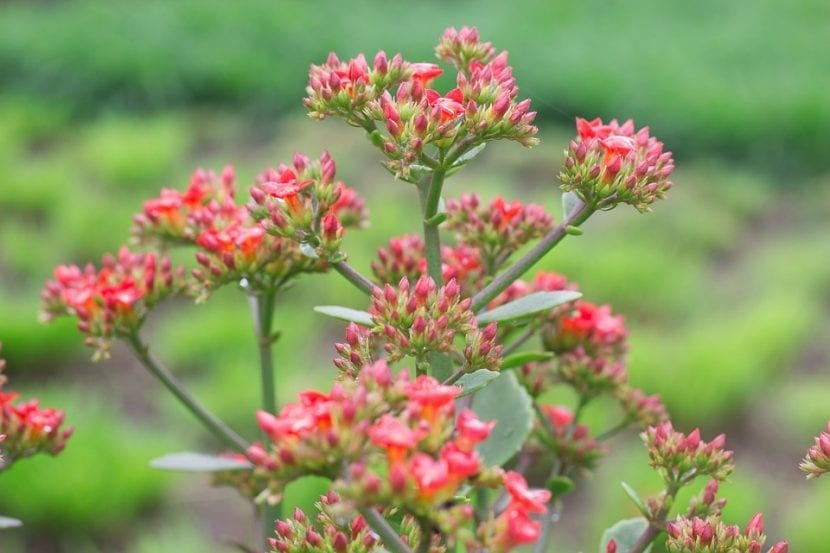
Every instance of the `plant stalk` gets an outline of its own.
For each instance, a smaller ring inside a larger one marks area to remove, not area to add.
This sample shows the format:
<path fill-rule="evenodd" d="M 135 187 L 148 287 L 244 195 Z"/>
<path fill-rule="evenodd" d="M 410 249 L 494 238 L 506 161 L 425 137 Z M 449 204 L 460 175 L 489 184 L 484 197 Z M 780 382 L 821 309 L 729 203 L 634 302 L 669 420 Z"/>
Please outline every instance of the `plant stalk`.
<path fill-rule="evenodd" d="M 441 286 L 443 282 L 441 263 L 441 248 L 438 224 L 432 219 L 437 215 L 445 174 L 445 169 L 434 169 L 430 180 L 424 180 L 418 187 L 423 220 L 423 231 L 428 275 L 433 279 L 437 286 Z"/>
<path fill-rule="evenodd" d="M 377 287 L 375 284 L 352 267 L 346 261 L 340 261 L 332 265 L 332 267 L 352 284 L 360 290 L 368 295 L 371 295 L 373 289 Z"/>
<path fill-rule="evenodd" d="M 569 227 L 578 227 L 583 223 L 593 214 L 594 210 L 582 201 L 578 201 L 572 210 L 561 223 L 541 239 L 534 247 L 507 269 L 495 278 L 484 288 L 473 296 L 472 311 L 477 312 L 483 308 L 493 299 L 538 262 L 567 235 Z"/>
<path fill-rule="evenodd" d="M 255 335 L 259 355 L 262 398 L 262 409 L 269 413 L 276 414 L 278 408 L 272 346 L 274 341 L 272 332 L 276 291 L 270 290 L 259 295 L 251 293 L 248 296 L 253 318 Z M 261 507 L 262 525 L 261 533 L 263 547 L 267 544 L 267 540 L 272 534 L 274 521 L 282 516 L 281 503 L 271 505 L 266 503 Z"/>
<path fill-rule="evenodd" d="M 403 542 L 398 534 L 391 526 L 385 518 L 372 508 L 363 507 L 359 507 L 358 510 L 371 528 L 380 537 L 383 544 L 391 553 L 413 553 L 411 549 Z"/>
<path fill-rule="evenodd" d="M 235 451 L 244 453 L 248 449 L 248 444 L 245 440 L 194 398 L 179 380 L 149 352 L 149 348 L 142 342 L 136 331 L 125 338 L 142 365 L 162 383 L 204 426 L 226 446 Z"/>

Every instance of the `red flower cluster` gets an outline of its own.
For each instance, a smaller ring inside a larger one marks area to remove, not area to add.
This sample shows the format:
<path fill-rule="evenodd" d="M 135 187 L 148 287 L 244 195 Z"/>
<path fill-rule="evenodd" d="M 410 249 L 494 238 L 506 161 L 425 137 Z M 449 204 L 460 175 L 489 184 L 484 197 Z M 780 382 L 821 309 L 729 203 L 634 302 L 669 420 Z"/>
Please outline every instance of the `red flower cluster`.
<path fill-rule="evenodd" d="M 549 424 L 540 425 L 538 431 L 542 434 L 541 443 L 555 455 L 560 461 L 582 469 L 591 469 L 604 450 L 600 443 L 590 436 L 588 426 L 581 424 L 574 424 L 574 416 L 571 410 L 563 406 L 545 404 L 540 406 L 542 413 L 548 418 Z"/>
<path fill-rule="evenodd" d="M 387 246 L 379 248 L 377 252 L 377 259 L 371 263 L 371 268 L 376 278 L 382 283 L 395 284 L 405 277 L 413 282 L 427 273 L 424 243 L 420 236 L 412 234 L 390 239 Z M 441 247 L 442 277 L 445 283 L 455 278 L 464 291 L 474 289 L 481 281 L 484 275 L 479 248 L 459 242 L 455 247 L 445 245 Z"/>
<path fill-rule="evenodd" d="M 570 142 L 563 168 L 560 175 L 563 190 L 576 192 L 580 198 L 594 208 L 609 208 L 619 203 L 631 204 L 641 212 L 648 211 L 653 202 L 664 197 L 672 184 L 669 177 L 675 168 L 671 153 L 663 151 L 663 143 L 650 136 L 648 126 L 636 131 L 631 119 L 620 125 L 615 119 L 606 125 L 598 118 L 591 121 L 577 118 L 576 123 L 578 138 Z"/>
<path fill-rule="evenodd" d="M 500 195 L 484 206 L 476 194 L 464 195 L 458 200 L 449 199 L 446 204 L 447 214 L 447 227 L 455 233 L 458 242 L 475 245 L 480 251 L 483 262 L 489 274 L 493 274 L 508 260 L 509 256 L 532 240 L 544 236 L 553 226 L 553 221 L 541 205 L 533 204 L 524 205 L 517 200 L 508 203 Z"/>
<path fill-rule="evenodd" d="M 699 476 L 707 475 L 719 481 L 725 480 L 735 467 L 732 463 L 733 451 L 724 450 L 725 437 L 722 433 L 708 443 L 701 440 L 698 428 L 686 435 L 673 429 L 671 422 L 665 422 L 659 425 L 651 427 L 641 434 L 650 459 L 650 465 L 657 470 L 667 483 L 685 483 L 684 479 L 689 479 Z"/>
<path fill-rule="evenodd" d="M 531 514 L 543 514 L 547 512 L 547 506 L 551 498 L 551 491 L 536 489 L 529 489 L 526 480 L 520 473 L 510 471 L 504 475 L 504 484 L 510 500 L 504 511 L 493 520 L 487 522 L 480 528 L 479 533 L 483 542 L 491 553 L 502 553 L 508 551 L 517 546 L 533 543 L 539 539 L 541 532 L 541 523 L 531 518 Z"/>
<path fill-rule="evenodd" d="M 680 517 L 674 521 L 667 523 L 666 528 L 669 536 L 666 544 L 667 552 L 672 553 L 761 553 L 766 538 L 763 533 L 763 517 L 758 513 L 752 517 L 743 532 L 738 526 L 725 524 L 716 517 L 709 517 L 705 519 Z M 787 553 L 788 545 L 786 541 L 781 541 L 772 546 L 766 553 Z"/>
<path fill-rule="evenodd" d="M 300 508 L 294 510 L 293 517 L 275 521 L 275 538 L 269 538 L 269 548 L 274 553 L 328 553 L 333 552 L 356 553 L 372 553 L 378 551 L 379 540 L 360 515 L 354 516 L 352 512 L 353 508 L 348 502 L 344 502 L 335 492 L 331 491 L 321 498 L 315 506 L 319 512 L 316 526 Z M 412 521 L 406 520 L 403 526 L 412 527 Z"/>
<path fill-rule="evenodd" d="M 545 347 L 557 354 L 557 378 L 572 385 L 583 396 L 592 397 L 607 390 L 615 391 L 625 384 L 628 377 L 626 369 L 627 333 L 622 317 L 612 315 L 609 306 L 599 306 L 583 301 L 577 301 L 571 309 L 544 326 L 542 330 L 542 337 Z"/>
<path fill-rule="evenodd" d="M 272 442 L 269 447 L 254 443 L 246 454 L 255 466 L 254 477 L 267 487 L 272 498 L 279 497 L 286 483 L 301 475 L 316 474 L 332 478 L 338 494 L 354 506 L 399 505 L 407 513 L 430 520 L 444 532 L 455 533 L 474 516 L 468 505 L 455 505 L 447 502 L 465 485 L 492 485 L 498 481 L 499 469 L 484 469 L 475 447 L 488 437 L 494 423 L 480 421 L 471 410 L 462 410 L 456 417 L 455 400 L 462 391 L 459 387 L 442 385 L 432 377 L 424 376 L 411 380 L 405 370 L 395 377 L 383 361 L 362 368 L 356 379 L 336 383 L 329 394 L 312 391 L 301 393 L 299 402 L 284 406 L 278 415 L 257 412 L 259 425 Z"/>
<path fill-rule="evenodd" d="M 82 269 L 75 265 L 60 265 L 54 271 L 54 280 L 48 281 L 42 292 L 41 318 L 48 322 L 58 316 L 67 315 L 78 318 L 77 328 L 86 336 L 85 344 L 96 349 L 95 357 L 107 357 L 111 338 L 124 337 L 136 332 L 143 322 L 149 309 L 169 295 L 185 291 L 184 268 L 173 270 L 168 257 L 159 258 L 153 253 L 134 253 L 123 247 L 116 257 L 105 254 L 100 271 L 90 264 Z"/>
<path fill-rule="evenodd" d="M 313 117 L 320 119 L 330 115 L 339 115 L 351 124 L 365 129 L 374 143 L 389 157 L 388 168 L 398 177 L 415 182 L 435 164 L 427 161 L 426 149 L 429 145 L 448 152 L 448 163 L 463 163 L 462 156 L 487 140 L 511 139 L 530 147 L 536 143 L 536 128 L 532 124 L 536 114 L 529 111 L 530 101 L 516 102 L 517 90 L 505 51 L 497 56 L 490 43 L 480 43 L 475 29 L 463 29 L 460 33 L 448 29 L 437 50 L 440 57 L 451 63 L 463 64 L 457 76 L 457 87 L 443 94 L 429 86 L 444 71 L 433 63 L 403 61 L 398 54 L 389 62 L 382 51 L 377 55 L 371 69 L 362 54 L 345 64 L 332 53 L 324 65 L 310 67 L 308 95 L 304 103 Z"/>
<path fill-rule="evenodd" d="M 248 207 L 253 218 L 261 223 L 270 234 L 289 239 L 299 244 L 303 253 L 309 257 L 327 259 L 340 256 L 339 247 L 346 227 L 359 227 L 365 223 L 366 214 L 365 203 L 354 191 L 335 179 L 335 162 L 325 150 L 319 159 L 313 161 L 301 154 L 295 154 L 291 166 L 280 164 L 276 169 L 270 168 L 257 177 L 257 182 L 250 191 L 253 200 Z"/>
<path fill-rule="evenodd" d="M 807 478 L 816 478 L 830 471 L 830 422 L 828 422 L 825 432 L 821 432 L 815 439 L 814 445 L 808 451 L 804 459 L 800 465 L 800 468 L 807 473 Z"/>
<path fill-rule="evenodd" d="M 142 242 L 178 243 L 192 243 L 199 234 L 199 214 L 205 209 L 212 211 L 233 208 L 234 186 L 235 175 L 232 166 L 226 166 L 219 177 L 212 171 L 196 170 L 191 177 L 189 185 L 184 192 L 168 188 L 162 189 L 160 196 L 146 201 L 142 213 L 134 216 L 135 225 L 131 232 Z"/>
<path fill-rule="evenodd" d="M 308 95 L 304 100 L 304 104 L 313 118 L 320 119 L 333 115 L 349 118 L 360 116 L 369 101 L 376 100 L 383 91 L 411 77 L 413 70 L 410 63 L 403 61 L 401 55 L 397 54 L 390 61 L 384 51 L 379 51 L 374 59 L 371 68 L 362 54 L 344 63 L 332 52 L 322 66 L 312 65 L 309 74 L 309 84 L 306 90 Z"/>
<path fill-rule="evenodd" d="M 384 339 L 389 360 L 395 361 L 407 356 L 414 357 L 418 363 L 427 362 L 430 351 L 448 353 L 455 350 L 455 337 L 464 336 L 465 344 L 462 352 L 465 370 L 470 371 L 482 368 L 497 369 L 500 362 L 500 354 L 502 347 L 495 342 L 497 326 L 494 322 L 480 330 L 470 309 L 471 299 L 461 297 L 461 288 L 453 279 L 439 289 L 431 278 L 423 276 L 412 285 L 405 277 L 399 283 L 397 289 L 388 284 L 373 291 L 369 312 L 374 323 L 373 334 Z"/>
<path fill-rule="evenodd" d="M 454 28 L 446 28 L 436 48 L 436 54 L 438 58 L 453 65 L 456 69 L 466 72 L 474 61 L 483 64 L 495 57 L 496 51 L 490 42 L 481 42 L 476 27 L 462 27 L 459 31 Z"/>
<path fill-rule="evenodd" d="M 14 404 L 18 397 L 17 393 L 2 391 L 7 378 L 2 373 L 6 361 L 0 358 L 0 472 L 8 468 L 13 462 L 40 452 L 44 452 L 55 455 L 62 451 L 73 432 L 72 428 L 62 427 L 65 416 L 64 412 L 51 408 L 41 408 L 37 399 Z"/>

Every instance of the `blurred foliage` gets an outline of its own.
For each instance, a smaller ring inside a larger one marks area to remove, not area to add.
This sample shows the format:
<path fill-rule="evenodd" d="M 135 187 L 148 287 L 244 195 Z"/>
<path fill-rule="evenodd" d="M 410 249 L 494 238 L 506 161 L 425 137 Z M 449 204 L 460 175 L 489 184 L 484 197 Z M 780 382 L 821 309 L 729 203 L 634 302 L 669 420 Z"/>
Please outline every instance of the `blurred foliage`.
<path fill-rule="evenodd" d="M 381 48 L 431 60 L 430 47 L 446 25 L 478 24 L 484 37 L 511 51 L 519 86 L 542 112 L 543 144 L 530 152 L 512 144 L 493 145 L 447 185 L 447 196 L 474 190 L 487 199 L 498 193 L 540 203 L 559 216 L 555 177 L 574 114 L 636 117 L 679 153 L 676 189 L 645 218 L 629 209 L 598 215 L 542 262 L 578 281 L 590 302 L 609 303 L 631 326 L 631 379 L 650 392 L 661 393 L 684 431 L 701 424 L 707 437 L 726 430 L 739 460 L 726 517 L 741 524 L 762 508 L 772 535 L 791 538 L 794 550 L 823 551 L 827 496 L 825 482 L 805 483 L 794 467 L 827 416 L 830 276 L 830 184 L 828 75 L 819 38 L 830 32 L 824 0 L 798 0 L 784 10 L 773 0 L 758 0 L 749 11 L 741 2 L 550 3 L 534 0 L 520 4 L 427 1 L 417 4 L 340 3 L 254 0 L 241 6 L 200 0 L 99 3 L 91 1 L 4 3 L 0 9 L 0 334 L 15 387 L 65 409 L 77 432 L 63 456 L 22 462 L 0 481 L 0 512 L 24 519 L 26 527 L 2 536 L 2 551 L 21 552 L 49 543 L 48 551 L 157 553 L 224 550 L 205 527 L 232 512 L 243 520 L 249 513 L 231 494 L 198 501 L 189 491 L 205 482 L 156 474 L 145 465 L 153 456 L 176 449 L 215 449 L 186 413 L 117 349 L 113 360 L 92 367 L 70 320 L 43 327 L 36 319 L 39 288 L 57 263 L 97 261 L 127 239 L 131 215 L 163 186 L 184 187 L 193 168 L 236 164 L 242 195 L 256 173 L 300 150 L 316 156 L 326 146 L 338 163 L 338 176 L 364 194 L 372 214 L 372 227 L 345 237 L 352 264 L 366 272 L 375 250 L 392 235 L 418 231 L 409 184 L 391 182 L 370 146 L 337 122 L 312 123 L 299 116 L 307 67 L 334 49 L 346 56 Z M 152 316 L 147 334 L 158 353 L 201 399 L 247 435 L 255 435 L 252 413 L 258 403 L 258 377 L 248 310 L 243 294 L 229 286 L 204 306 L 171 301 Z M 311 312 L 313 304 L 336 303 L 362 309 L 366 299 L 335 275 L 314 275 L 297 284 L 277 305 L 279 394 L 284 402 L 301 389 L 330 385 L 334 344 L 344 325 Z M 647 495 L 658 489 L 632 432 L 611 442 L 615 462 L 607 464 L 573 502 L 598 510 L 590 521 L 566 507 L 563 523 L 580 535 L 558 541 L 561 550 L 591 550 L 602 528 L 634 512 L 618 485 L 624 479 Z M 322 488 L 321 481 L 303 480 L 289 489 L 288 504 L 308 507 Z M 612 407 L 593 404 L 585 420 L 600 432 Z M 189 252 L 175 257 L 191 265 Z"/>
<path fill-rule="evenodd" d="M 629 116 L 648 121 L 658 133 L 687 153 L 739 154 L 783 172 L 828 168 L 830 105 L 826 94 L 830 81 L 818 38 L 830 35 L 829 7 L 824 0 L 795 0 L 784 11 L 776 0 L 756 0 L 748 10 L 745 3 L 708 0 L 685 4 L 648 0 L 632 4 L 594 0 L 564 4 L 533 0 L 517 5 L 501 2 L 480 3 L 467 0 L 380 4 L 367 0 L 350 1 L 348 10 L 335 0 L 317 1 L 312 9 L 298 0 L 251 0 L 241 10 L 218 0 L 146 1 L 138 8 L 126 1 L 105 2 L 81 1 L 11 3 L 3 7 L 0 19 L 0 68 L 7 89 L 52 100 L 78 114 L 113 109 L 144 110 L 196 104 L 234 106 L 261 113 L 298 111 L 308 64 L 322 61 L 330 49 L 348 56 L 361 51 L 403 51 L 408 57 L 432 59 L 431 46 L 446 25 L 478 25 L 484 37 L 511 51 L 518 81 L 545 115 L 568 119 L 574 114 Z"/>

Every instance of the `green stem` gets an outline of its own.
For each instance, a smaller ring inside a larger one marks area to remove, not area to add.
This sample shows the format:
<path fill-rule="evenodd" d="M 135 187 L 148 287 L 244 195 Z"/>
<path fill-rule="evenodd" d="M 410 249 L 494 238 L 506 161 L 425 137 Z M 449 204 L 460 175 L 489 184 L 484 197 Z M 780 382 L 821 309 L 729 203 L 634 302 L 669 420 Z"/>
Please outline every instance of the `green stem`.
<path fill-rule="evenodd" d="M 198 420 L 226 446 L 236 451 L 244 453 L 248 447 L 248 443 L 221 420 L 209 411 L 190 394 L 179 380 L 150 353 L 148 348 L 141 340 L 136 331 L 125 338 L 142 365 L 162 383 Z"/>
<path fill-rule="evenodd" d="M 385 518 L 372 508 L 363 507 L 359 507 L 358 510 L 372 530 L 380 537 L 383 544 L 391 553 L 413 553 L 411 549 L 403 542 L 397 532 L 393 529 Z"/>
<path fill-rule="evenodd" d="M 532 325 L 527 329 L 513 341 L 502 349 L 502 357 L 505 357 L 515 351 L 531 338 L 532 338 L 539 329 L 534 325 Z"/>
<path fill-rule="evenodd" d="M 495 278 L 484 288 L 473 296 L 472 310 L 476 312 L 480 310 L 538 262 L 568 234 L 568 227 L 577 227 L 583 223 L 593 214 L 594 210 L 582 201 L 578 201 L 572 210 L 561 223 L 546 235 L 528 252 L 502 273 Z"/>
<path fill-rule="evenodd" d="M 428 274 L 439 287 L 443 284 L 441 264 L 441 251 L 440 236 L 438 226 L 433 219 L 437 213 L 441 195 L 445 173 L 444 169 L 434 169 L 430 180 L 424 180 L 418 187 L 423 220 L 423 231 Z"/>
<path fill-rule="evenodd" d="M 333 268 L 347 280 L 356 287 L 363 292 L 370 295 L 373 289 L 377 287 L 374 283 L 360 273 L 343 260 L 332 265 Z"/>
<path fill-rule="evenodd" d="M 266 412 L 275 414 L 278 409 L 272 347 L 274 341 L 272 332 L 276 291 L 270 290 L 259 295 L 251 293 L 248 296 L 253 318 L 255 335 L 259 355 L 262 398 L 262 407 Z M 272 535 L 274 521 L 282 516 L 281 503 L 271 505 L 267 503 L 261 507 L 262 523 L 262 545 L 267 544 L 267 539 Z"/>
<path fill-rule="evenodd" d="M 636 542 L 631 547 L 628 553 L 643 553 L 654 540 L 665 529 L 666 519 L 669 511 L 669 507 L 680 488 L 691 480 L 676 480 L 667 485 L 665 492 L 665 498 L 662 505 L 653 518 L 649 521 L 649 525 L 638 538 Z"/>

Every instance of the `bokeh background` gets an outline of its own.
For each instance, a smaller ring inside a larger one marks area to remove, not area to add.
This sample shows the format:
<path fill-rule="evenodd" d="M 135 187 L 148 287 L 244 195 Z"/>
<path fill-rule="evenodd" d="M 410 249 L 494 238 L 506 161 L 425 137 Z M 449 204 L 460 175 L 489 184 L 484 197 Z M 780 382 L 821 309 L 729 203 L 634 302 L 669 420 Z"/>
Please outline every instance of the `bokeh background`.
<path fill-rule="evenodd" d="M 187 449 L 214 450 L 217 445 L 118 347 L 110 361 L 93 364 L 70 320 L 43 327 L 36 320 L 39 289 L 56 263 L 95 261 L 127 240 L 132 214 L 163 186 L 184 187 L 193 168 L 235 164 L 242 183 L 299 150 L 315 156 L 326 146 L 338 161 L 338 175 L 365 195 L 374 218 L 370 229 L 347 236 L 346 245 L 354 264 L 365 271 L 375 249 L 391 235 L 416 230 L 409 185 L 392 182 L 369 143 L 339 121 L 311 122 L 300 105 L 308 67 L 334 49 L 344 57 L 384 49 L 414 59 L 433 60 L 432 47 L 445 26 L 477 25 L 483 37 L 510 51 L 518 84 L 539 111 L 542 145 L 529 151 L 509 142 L 492 146 L 447 186 L 448 196 L 473 189 L 487 199 L 497 194 L 540 202 L 558 214 L 559 196 L 555 176 L 575 115 L 632 118 L 664 140 L 677 157 L 676 189 L 646 217 L 628 208 L 597 216 L 543 262 L 579 282 L 587 298 L 625 315 L 631 330 L 631 377 L 635 384 L 663 396 L 680 428 L 702 427 L 705 438 L 725 430 L 736 453 L 737 471 L 727 487 L 727 520 L 743 523 L 757 510 L 764 511 L 771 539 L 789 538 L 794 551 L 825 552 L 830 505 L 830 481 L 805 482 L 796 463 L 830 414 L 830 77 L 827 64 L 830 6 L 825 0 L 661 2 L 551 1 L 493 2 L 423 0 L 416 2 L 146 0 L 5 2 L 0 7 L 0 334 L 14 387 L 64 409 L 77 432 L 62 456 L 24 461 L 0 479 L 0 513 L 25 520 L 24 528 L 0 533 L 2 553 L 220 553 L 226 540 L 248 540 L 253 533 L 250 511 L 231 491 L 206 488 L 204 477 L 161 474 L 148 468 L 148 460 L 166 452 Z M 148 332 L 157 351 L 207 404 L 251 436 L 258 393 L 254 343 L 244 295 L 227 288 L 204 306 L 170 303 L 153 315 Z M 305 386 L 326 386 L 334 375 L 332 342 L 342 335 L 342 325 L 311 312 L 313 304 L 337 303 L 361 307 L 365 301 L 334 274 L 305 279 L 277 305 L 279 386 L 283 402 Z M 659 489 L 634 432 L 615 438 L 607 463 L 566 504 L 565 518 L 555 531 L 555 552 L 596 551 L 601 529 L 634 512 L 618 483 L 623 479 L 646 494 Z M 323 484 L 306 479 L 288 492 L 288 503 L 308 505 Z M 608 410 L 598 404 L 588 418 L 603 429 Z"/>

